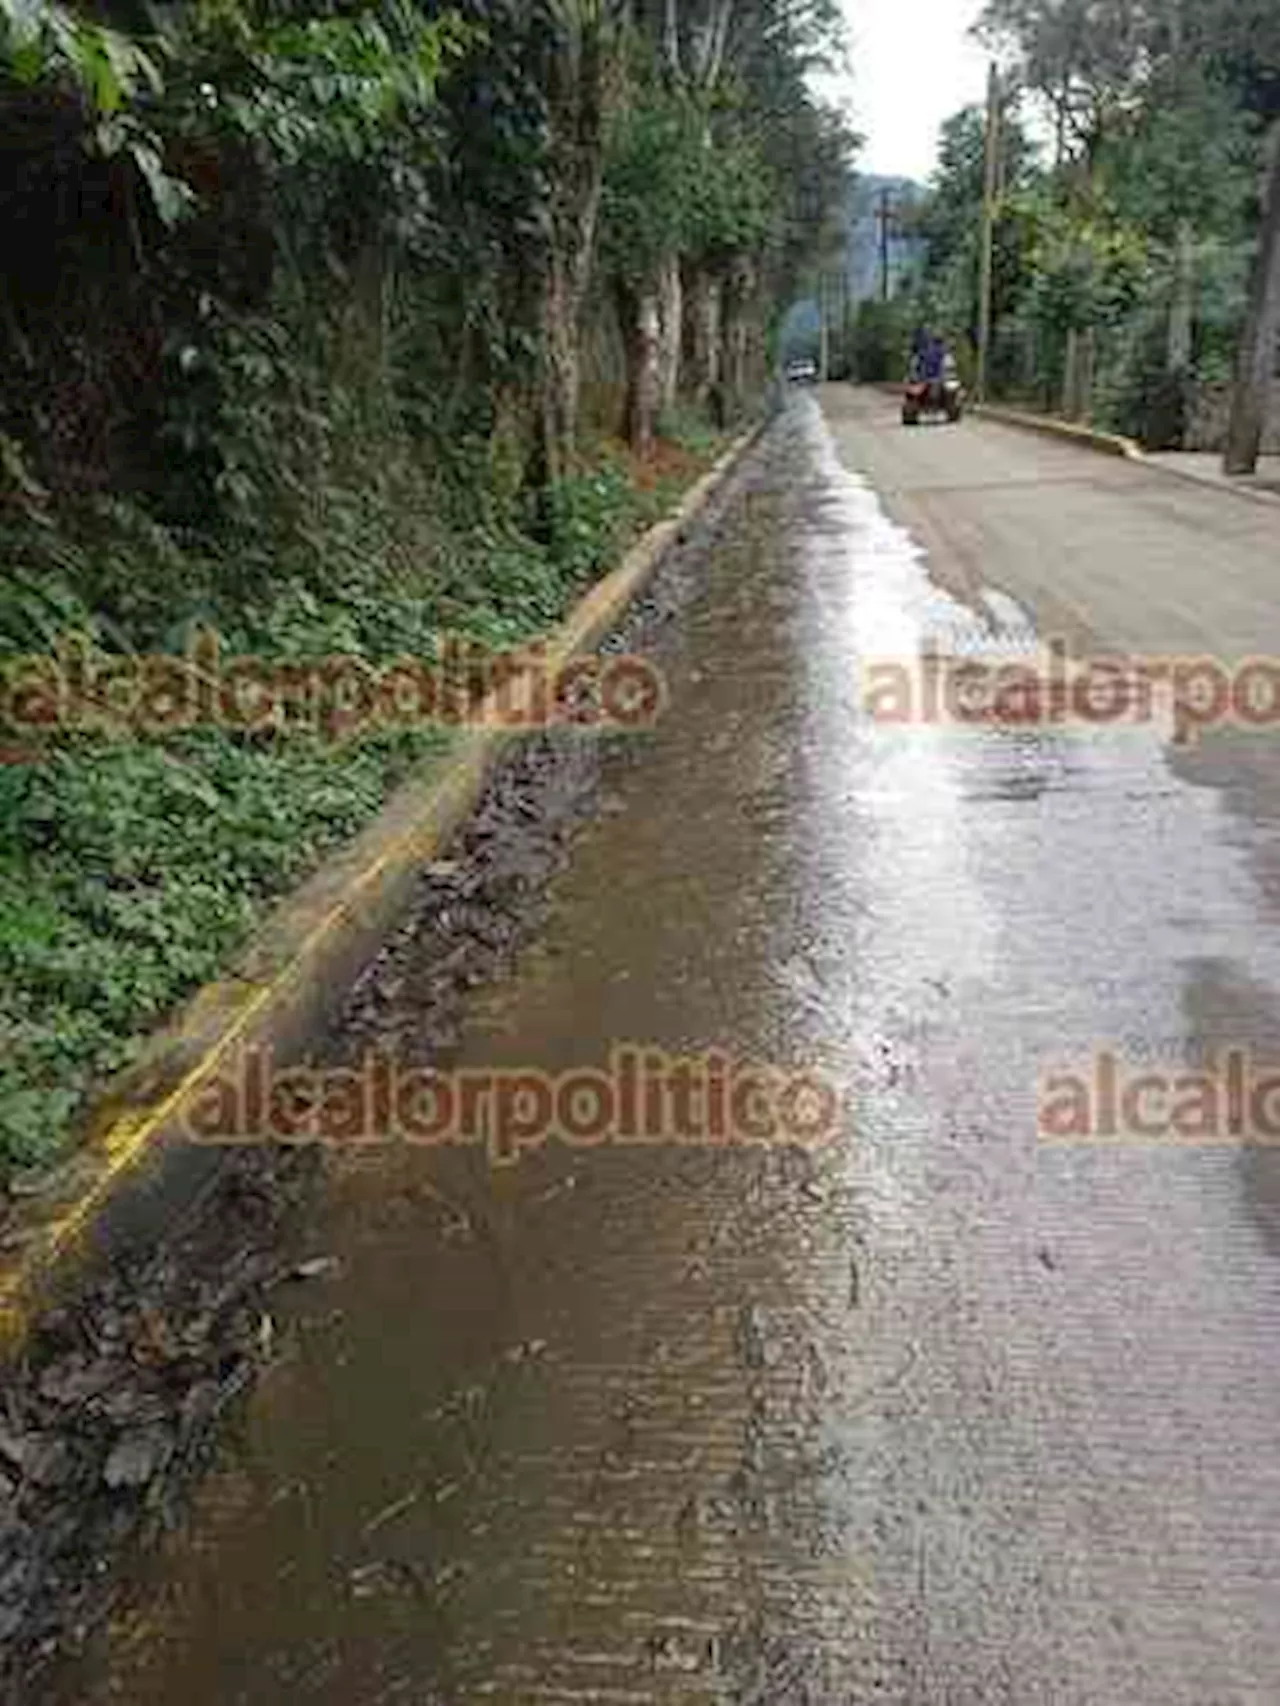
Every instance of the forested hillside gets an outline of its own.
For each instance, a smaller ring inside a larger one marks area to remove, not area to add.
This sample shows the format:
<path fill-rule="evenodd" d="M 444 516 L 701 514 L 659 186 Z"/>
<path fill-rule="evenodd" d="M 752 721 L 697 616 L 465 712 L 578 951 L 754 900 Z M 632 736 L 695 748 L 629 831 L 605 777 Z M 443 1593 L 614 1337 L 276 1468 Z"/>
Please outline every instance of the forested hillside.
<path fill-rule="evenodd" d="M 1232 393 L 1252 319 L 1276 273 L 1280 207 L 1280 4 L 1275 0 L 989 0 L 979 32 L 1001 67 L 991 378 L 994 392 L 1132 433 L 1152 447 L 1224 448 Z M 925 317 L 943 326 L 961 351 L 971 353 L 978 323 L 986 114 L 976 106 L 957 113 L 945 128 L 937 172 L 917 226 L 929 253 L 918 288 L 903 297 L 895 331 L 899 358 L 913 322 Z M 1260 360 L 1276 339 L 1274 302 Z"/>
<path fill-rule="evenodd" d="M 99 662 L 145 651 L 183 654 L 196 627 L 215 630 L 224 648 L 266 658 L 436 656 L 446 630 L 502 647 L 543 629 L 754 408 L 765 383 L 769 337 L 843 200 L 851 137 L 809 94 L 808 71 L 841 49 L 832 0 L 206 0 L 73 6 L 6 0 L 0 10 L 4 376 L 0 410 L 0 636 L 8 692 L 43 684 L 37 659 L 78 634 Z M 177 732 L 12 725 L 0 772 L 0 1152 L 11 1158 L 46 1154 L 93 1087 L 184 992 L 219 968 L 267 901 L 373 812 L 393 782 L 445 738 L 436 730 L 336 741 L 279 728 Z"/>

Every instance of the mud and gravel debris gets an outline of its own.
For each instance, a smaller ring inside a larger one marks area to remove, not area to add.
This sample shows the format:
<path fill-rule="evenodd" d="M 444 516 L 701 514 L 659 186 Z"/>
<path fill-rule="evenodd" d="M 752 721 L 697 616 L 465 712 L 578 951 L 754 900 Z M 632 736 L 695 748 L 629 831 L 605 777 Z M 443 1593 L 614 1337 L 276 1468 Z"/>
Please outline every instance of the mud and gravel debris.
<path fill-rule="evenodd" d="M 73 1300 L 45 1313 L 0 1385 L 0 1687 L 12 1698 L 18 1684 L 67 1643 L 78 1640 L 111 1611 L 110 1562 L 126 1542 L 144 1539 L 172 1520 L 181 1490 L 209 1457 L 218 1423 L 255 1376 L 268 1353 L 259 1328 L 270 1293 L 288 1274 L 280 1256 L 285 1226 L 315 1173 L 315 1157 L 296 1151 L 231 1157 L 217 1188 L 217 1211 L 201 1215 L 167 1245 L 137 1260 L 119 1260 L 93 1276 Z"/>
<path fill-rule="evenodd" d="M 77 1651 L 113 1611 L 123 1558 L 175 1522 L 236 1407 L 280 1348 L 269 1303 L 276 1288 L 321 1280 L 334 1270 L 330 1258 L 293 1246 L 324 1183 L 325 1159 L 318 1149 L 294 1145 L 231 1151 L 197 1213 L 135 1257 L 86 1271 L 69 1302 L 45 1314 L 17 1357 L 0 1371 L 0 1699 L 28 1700 L 53 1662 Z M 330 1062 L 362 1047 L 370 1032 L 387 1037 L 389 1008 L 404 1014 L 420 1058 L 446 1065 L 468 992 L 501 976 L 542 918 L 547 884 L 568 859 L 573 830 L 601 806 L 599 785 L 605 741 L 564 733 L 527 740 L 499 765 L 475 814 L 441 858 L 424 869 L 406 922 L 353 990 L 344 1015 L 319 1048 Z M 660 652 L 677 614 L 701 583 L 705 554 L 752 473 L 750 456 L 674 550 L 601 650 Z"/>

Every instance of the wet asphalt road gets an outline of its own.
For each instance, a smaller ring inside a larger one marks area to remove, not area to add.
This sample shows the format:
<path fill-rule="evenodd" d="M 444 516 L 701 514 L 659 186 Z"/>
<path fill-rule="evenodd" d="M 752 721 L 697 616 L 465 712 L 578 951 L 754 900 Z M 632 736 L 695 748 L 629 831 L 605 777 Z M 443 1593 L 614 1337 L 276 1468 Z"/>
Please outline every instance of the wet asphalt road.
<path fill-rule="evenodd" d="M 1280 1153 L 1228 1147 L 1049 1147 L 1036 1140 L 1036 1078 L 1105 1049 L 1173 1068 L 1233 1045 L 1280 1064 L 1276 733 L 1172 753 L 1163 731 L 876 729 L 860 713 L 859 664 L 936 644 L 959 655 L 1022 655 L 1050 633 L 1085 649 L 1280 654 L 1275 512 L 991 424 L 902 433 L 889 398 L 834 389 L 798 400 L 765 444 L 687 608 L 658 645 L 673 703 L 657 733 L 607 757 L 540 928 L 506 983 L 476 992 L 450 1062 L 562 1069 L 603 1064 L 618 1041 L 821 1066 L 850 1087 L 845 1129 L 824 1151 L 541 1150 L 496 1173 L 474 1155 L 378 1152 L 341 1166 L 308 1240 L 342 1265 L 301 1292 L 283 1356 L 180 1533 L 147 1565 L 107 1641 L 58 1698 L 204 1703 L 538 1702 L 1166 1706 L 1280 1702 Z M 409 933 L 339 1050 L 388 1040 L 412 1054 L 423 935 Z"/>

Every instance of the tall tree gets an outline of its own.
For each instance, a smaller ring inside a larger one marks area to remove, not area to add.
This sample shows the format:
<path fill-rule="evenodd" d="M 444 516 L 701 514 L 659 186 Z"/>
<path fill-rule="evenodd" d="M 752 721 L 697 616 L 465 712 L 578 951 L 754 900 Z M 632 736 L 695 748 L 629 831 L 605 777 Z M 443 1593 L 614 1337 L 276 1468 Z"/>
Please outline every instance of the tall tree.
<path fill-rule="evenodd" d="M 1058 165 L 1080 222 L 1096 210 L 1103 181 L 1116 188 L 1110 204 L 1151 239 L 1153 259 L 1163 253 L 1167 295 L 1166 367 L 1184 377 L 1193 345 L 1197 235 L 1224 224 L 1222 214 L 1232 208 L 1240 126 L 1235 117 L 1248 109 L 1270 125 L 1280 113 L 1280 7 L 1275 0 L 989 0 L 979 26 L 985 38 L 1011 55 L 1026 84 L 1048 107 L 1054 118 Z M 1273 171 L 1262 194 L 1256 261 L 1237 367 L 1227 466 L 1237 471 L 1255 467 L 1265 423 L 1280 316 L 1280 180 Z"/>
<path fill-rule="evenodd" d="M 1248 102 L 1269 126 L 1270 165 L 1262 195 L 1260 225 L 1247 312 L 1238 357 L 1224 467 L 1232 476 L 1256 472 L 1266 429 L 1280 343 L 1280 10 L 1272 0 L 1207 0 L 1198 24 L 1203 45 L 1221 59 L 1242 89 Z"/>
<path fill-rule="evenodd" d="M 624 347 L 627 375 L 624 423 L 628 441 L 641 455 L 649 450 L 659 413 L 673 403 L 675 374 L 671 343 L 679 344 L 679 298 L 670 299 L 667 274 L 678 267 L 690 219 L 693 177 L 698 165 L 701 124 L 697 109 L 684 93 L 654 80 L 643 57 L 627 98 L 613 123 L 607 154 L 604 197 L 603 245 L 605 269 L 612 283 Z"/>
<path fill-rule="evenodd" d="M 1256 473 L 1263 444 L 1280 347 L 1280 133 L 1272 138 L 1272 160 L 1263 199 L 1263 211 L 1246 321 L 1240 345 L 1224 461 L 1225 471 L 1232 476 Z"/>
<path fill-rule="evenodd" d="M 606 191 L 612 260 L 628 358 L 628 432 L 636 447 L 648 445 L 657 414 L 677 398 L 682 352 L 688 356 L 685 390 L 700 406 L 715 398 L 728 413 L 746 390 L 752 347 L 759 348 L 759 310 L 785 281 L 772 263 L 784 253 L 813 250 L 839 197 L 851 138 L 814 103 L 805 75 L 838 40 L 838 15 L 829 0 L 685 0 L 641 0 L 630 97 L 617 122 Z M 802 222 L 793 219 L 800 198 L 807 200 Z"/>
<path fill-rule="evenodd" d="M 545 489 L 564 476 L 572 465 L 576 440 L 580 383 L 579 340 L 583 309 L 592 273 L 602 189 L 608 115 L 620 85 L 627 0 L 540 0 L 534 22 L 541 39 L 541 67 L 547 114 L 549 191 L 541 256 L 539 329 L 543 364 L 537 440 L 537 484 Z"/>

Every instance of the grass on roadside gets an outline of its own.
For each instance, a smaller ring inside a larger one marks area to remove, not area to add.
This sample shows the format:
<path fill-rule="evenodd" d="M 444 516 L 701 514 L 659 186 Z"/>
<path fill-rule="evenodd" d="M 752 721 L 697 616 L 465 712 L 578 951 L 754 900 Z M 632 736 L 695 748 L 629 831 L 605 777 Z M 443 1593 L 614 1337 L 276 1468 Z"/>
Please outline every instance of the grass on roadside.
<path fill-rule="evenodd" d="M 202 728 L 166 739 L 123 742 L 85 735 L 60 735 L 24 762 L 0 763 L 0 1175 L 55 1158 L 73 1137 L 78 1116 L 105 1080 L 135 1059 L 148 1036 L 195 988 L 226 970 L 270 905 L 371 820 L 397 784 L 448 749 L 444 730 L 372 735 L 336 744 L 317 735 L 244 737 Z M 345 572 L 327 589 L 283 573 L 265 596 L 216 601 L 193 558 L 168 564 L 169 584 L 184 587 L 184 602 L 114 589 L 135 587 L 99 546 L 58 547 L 59 573 L 16 573 L 0 591 L 0 656 L 47 650 L 61 632 L 92 630 L 106 647 L 178 651 L 186 622 L 213 619 L 229 649 L 279 661 L 344 653 L 376 663 L 408 653 L 429 657 L 445 629 L 501 649 L 546 630 L 711 461 L 721 442 L 708 438 L 688 447 L 666 445 L 652 464 L 639 468 L 614 446 L 555 494 L 553 543 L 544 545 L 508 521 L 472 526 L 424 571 Z"/>

